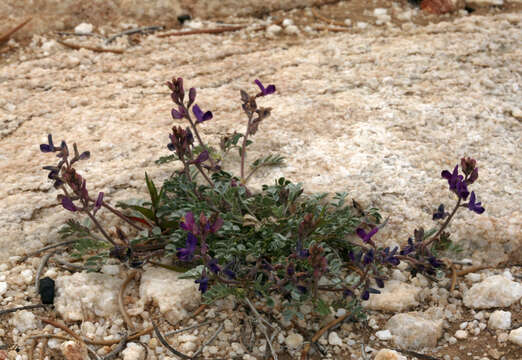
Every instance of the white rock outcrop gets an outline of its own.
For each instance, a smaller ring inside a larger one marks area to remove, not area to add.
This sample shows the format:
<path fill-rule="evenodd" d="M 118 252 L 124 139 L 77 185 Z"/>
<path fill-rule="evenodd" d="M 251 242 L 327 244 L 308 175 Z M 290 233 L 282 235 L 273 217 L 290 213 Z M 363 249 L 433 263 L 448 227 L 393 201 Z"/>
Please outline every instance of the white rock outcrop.
<path fill-rule="evenodd" d="M 522 296 L 522 284 L 512 280 L 502 275 L 495 275 L 487 278 L 479 283 L 475 284 L 463 294 L 463 301 L 466 306 L 471 308 L 478 309 L 501 307 L 507 307 L 519 300 Z"/>
<path fill-rule="evenodd" d="M 394 312 L 402 312 L 418 305 L 417 297 L 421 291 L 421 288 L 396 280 L 387 281 L 384 288 L 380 289 L 381 293 L 379 294 L 372 294 L 368 301 L 363 302 L 363 306 L 369 309 L 374 310 Z"/>
<path fill-rule="evenodd" d="M 426 347 L 435 347 L 439 338 L 442 336 L 443 326 L 443 319 L 432 320 L 432 315 L 429 311 L 425 313 L 415 312 L 404 313 L 395 315 L 387 322 L 386 327 L 392 333 L 395 344 L 399 347 L 405 349 L 420 349 Z"/>
<path fill-rule="evenodd" d="M 188 315 L 190 311 L 197 307 L 200 303 L 201 296 L 196 283 L 190 279 L 179 279 L 180 274 L 163 268 L 145 268 L 141 278 L 139 291 L 140 295 L 140 302 L 145 303 L 151 301 L 158 306 L 161 313 L 172 323 L 176 323 L 183 319 Z"/>
<path fill-rule="evenodd" d="M 56 280 L 56 285 L 57 294 L 54 304 L 56 309 L 65 321 L 72 321 L 87 320 L 83 317 L 93 316 L 111 318 L 115 316 L 119 317 L 118 304 L 118 293 L 123 280 L 119 278 L 104 274 L 80 272 L 72 275 L 59 276 Z"/>

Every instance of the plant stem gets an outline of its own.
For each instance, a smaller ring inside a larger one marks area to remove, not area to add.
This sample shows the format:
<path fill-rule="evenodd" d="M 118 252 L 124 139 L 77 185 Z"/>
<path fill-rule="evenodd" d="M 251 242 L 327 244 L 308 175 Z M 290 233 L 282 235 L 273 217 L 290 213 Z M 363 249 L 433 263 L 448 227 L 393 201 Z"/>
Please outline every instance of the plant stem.
<path fill-rule="evenodd" d="M 118 245 L 110 238 L 110 237 L 105 231 L 101 225 L 92 214 L 88 211 L 86 211 L 86 212 L 89 217 L 98 228 L 105 238 L 114 246 Z"/>
<path fill-rule="evenodd" d="M 442 232 L 448 225 L 452 219 L 460 205 L 462 199 L 460 196 L 452 212 L 448 217 L 436 234 L 434 234 L 432 238 L 428 241 L 426 243 L 424 246 L 428 246 L 429 245 L 439 237 Z"/>
<path fill-rule="evenodd" d="M 243 139 L 241 150 L 241 166 L 240 170 L 241 182 L 246 185 L 246 180 L 244 176 L 244 167 L 246 156 L 246 149 L 248 137 L 250 130 L 252 120 L 253 116 L 253 113 L 248 113 L 248 119 L 247 128 L 244 136 Z"/>
<path fill-rule="evenodd" d="M 200 164 L 196 164 L 197 169 L 198 169 L 205 179 L 208 182 L 211 187 L 214 187 L 214 183 L 212 181 L 208 176 L 202 169 Z"/>
<path fill-rule="evenodd" d="M 104 202 L 103 201 L 102 206 L 114 214 L 122 219 L 137 230 L 138 230 L 140 231 L 144 229 L 140 227 L 132 222 L 132 221 L 119 211 L 115 209 L 109 205 Z"/>
<path fill-rule="evenodd" d="M 185 112 L 185 117 L 189 122 L 194 133 L 201 147 L 203 147 L 205 151 L 209 152 L 209 158 L 212 168 L 213 168 L 217 167 L 212 157 L 208 148 L 203 142 L 196 127 L 194 122 L 192 120 L 189 113 L 189 110 L 183 105 Z"/>

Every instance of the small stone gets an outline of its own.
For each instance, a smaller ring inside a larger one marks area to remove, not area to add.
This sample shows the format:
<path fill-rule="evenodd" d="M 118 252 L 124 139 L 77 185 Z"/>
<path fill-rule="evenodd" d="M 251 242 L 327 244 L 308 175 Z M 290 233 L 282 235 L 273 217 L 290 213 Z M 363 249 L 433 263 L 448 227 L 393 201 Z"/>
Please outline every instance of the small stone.
<path fill-rule="evenodd" d="M 481 280 L 481 274 L 477 273 L 470 273 L 465 276 L 466 280 L 473 282 L 477 282 Z"/>
<path fill-rule="evenodd" d="M 464 304 L 468 307 L 479 309 L 501 307 L 508 307 L 517 301 L 522 297 L 522 284 L 516 282 L 509 279 L 502 275 L 496 275 L 489 277 L 479 283 L 475 284 L 468 290 L 464 292 L 463 299 Z"/>
<path fill-rule="evenodd" d="M 345 19 L 344 24 L 347 26 L 351 26 L 352 24 L 352 20 L 350 18 L 346 18 L 348 19 Z"/>
<path fill-rule="evenodd" d="M 90 359 L 87 352 L 87 348 L 83 345 L 71 340 L 72 341 L 66 341 L 62 343 L 60 347 L 63 355 L 66 360 L 79 360 Z"/>
<path fill-rule="evenodd" d="M 425 313 L 411 312 L 409 313 L 396 314 L 386 323 L 386 328 L 389 329 L 394 337 L 395 344 L 401 348 L 411 348 L 420 349 L 424 347 L 432 347 L 436 346 L 438 339 L 442 336 L 443 324 L 443 319 L 432 320 L 432 315 Z"/>
<path fill-rule="evenodd" d="M 336 345 L 341 346 L 343 342 L 342 343 L 342 339 L 338 336 L 337 332 L 333 331 L 332 333 L 331 331 L 328 337 L 328 343 L 333 346 Z"/>
<path fill-rule="evenodd" d="M 92 33 L 93 29 L 93 25 L 88 23 L 81 23 L 74 28 L 74 32 L 77 34 L 87 34 Z"/>
<path fill-rule="evenodd" d="M 396 312 L 400 312 L 418 305 L 417 297 L 421 291 L 421 288 L 395 280 L 386 281 L 384 289 L 378 289 L 382 292 L 379 294 L 373 294 L 368 301 L 363 302 L 363 306 L 373 310 Z"/>
<path fill-rule="evenodd" d="M 291 19 L 290 19 L 287 18 L 283 20 L 282 25 L 285 27 L 287 27 L 294 24 L 293 20 Z"/>
<path fill-rule="evenodd" d="M 468 336 L 468 332 L 464 330 L 457 330 L 455 333 L 455 338 L 460 339 L 466 339 Z"/>
<path fill-rule="evenodd" d="M 375 8 L 373 12 L 374 16 L 378 17 L 379 16 L 386 15 L 387 13 L 387 9 L 385 8 Z"/>
<path fill-rule="evenodd" d="M 509 334 L 508 340 L 511 342 L 520 346 L 522 346 L 522 327 L 519 327 L 519 328 L 512 330 Z"/>
<path fill-rule="evenodd" d="M 499 334 L 498 333 L 497 340 L 499 343 L 503 343 L 507 341 L 509 337 L 509 334 L 504 332 Z"/>
<path fill-rule="evenodd" d="M 368 23 L 359 21 L 356 25 L 358 29 L 366 29 L 368 27 Z"/>
<path fill-rule="evenodd" d="M 298 35 L 299 33 L 300 32 L 298 27 L 294 25 L 290 25 L 285 28 L 285 33 L 292 35 Z"/>
<path fill-rule="evenodd" d="M 6 293 L 8 286 L 7 287 L 7 282 L 0 282 L 0 296 L 1 296 Z"/>
<path fill-rule="evenodd" d="M 133 342 L 129 342 L 131 343 L 127 343 L 126 347 L 122 352 L 122 354 L 123 360 L 144 360 L 144 350 L 143 346 Z"/>
<path fill-rule="evenodd" d="M 505 330 L 510 328 L 511 326 L 511 312 L 507 311 L 498 310 L 493 312 L 490 316 L 488 323 L 488 327 L 492 329 L 501 329 Z"/>
<path fill-rule="evenodd" d="M 374 359 L 375 360 L 406 360 L 408 359 L 404 356 L 403 356 L 394 350 L 386 349 L 381 349 L 377 354 Z"/>
<path fill-rule="evenodd" d="M 35 315 L 31 312 L 26 310 L 22 310 L 15 313 L 9 321 L 9 323 L 15 327 L 18 331 L 22 333 L 28 331 L 26 330 L 34 329 L 38 327 L 38 321 Z"/>
<path fill-rule="evenodd" d="M 468 326 L 468 322 L 464 322 L 460 324 L 459 327 L 462 331 L 464 329 Z"/>
<path fill-rule="evenodd" d="M 23 270 L 20 274 L 23 279 L 23 280 L 26 284 L 30 284 L 33 280 L 33 271 L 30 269 L 25 269 L 27 270 Z"/>
<path fill-rule="evenodd" d="M 108 275 L 115 275 L 119 274 L 120 270 L 120 266 L 118 265 L 112 265 L 106 264 L 101 267 L 101 272 Z"/>
<path fill-rule="evenodd" d="M 286 345 L 290 348 L 295 349 L 302 345 L 303 341 L 303 339 L 302 335 L 295 333 L 291 333 L 286 337 L 285 341 Z"/>
<path fill-rule="evenodd" d="M 380 330 L 382 331 L 377 331 L 375 334 L 379 339 L 385 341 L 390 340 L 392 339 L 392 335 L 390 331 L 388 330 Z"/>
<path fill-rule="evenodd" d="M 274 36 L 278 34 L 283 30 L 282 27 L 279 26 L 274 24 L 267 27 L 266 32 L 268 36 Z"/>

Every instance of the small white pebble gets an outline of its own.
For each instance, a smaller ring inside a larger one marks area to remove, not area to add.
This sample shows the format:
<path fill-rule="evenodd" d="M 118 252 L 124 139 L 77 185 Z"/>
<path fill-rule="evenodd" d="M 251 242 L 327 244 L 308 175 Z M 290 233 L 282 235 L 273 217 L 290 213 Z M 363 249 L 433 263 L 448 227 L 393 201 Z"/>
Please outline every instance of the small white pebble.
<path fill-rule="evenodd" d="M 379 16 L 386 15 L 387 13 L 387 9 L 383 8 L 375 8 L 373 12 L 374 16 Z"/>
<path fill-rule="evenodd" d="M 520 346 L 522 346 L 522 327 L 520 327 L 511 331 L 508 338 L 510 342 L 514 343 Z"/>
<path fill-rule="evenodd" d="M 390 340 L 392 339 L 392 335 L 390 331 L 391 330 L 380 330 L 382 331 L 377 331 L 375 334 L 379 339 L 385 341 Z"/>
<path fill-rule="evenodd" d="M 366 29 L 368 27 L 368 23 L 364 22 L 360 22 L 359 20 L 356 25 L 358 29 Z"/>
<path fill-rule="evenodd" d="M 299 347 L 303 342 L 303 338 L 302 335 L 294 333 L 290 333 L 286 338 L 285 341 L 288 347 L 295 349 Z"/>
<path fill-rule="evenodd" d="M 492 329 L 503 329 L 505 330 L 510 328 L 511 326 L 511 312 L 507 311 L 497 310 L 490 314 L 490 315 L 488 323 L 488 327 Z"/>
<path fill-rule="evenodd" d="M 468 326 L 468 322 L 462 322 L 459 326 L 459 327 L 462 331 L 464 329 Z"/>
<path fill-rule="evenodd" d="M 298 27 L 294 25 L 290 25 L 285 28 L 285 33 L 292 35 L 296 35 L 300 32 Z"/>
<path fill-rule="evenodd" d="M 276 25 L 271 25 L 266 28 L 267 35 L 272 36 L 279 34 L 283 29 L 280 26 Z"/>
<path fill-rule="evenodd" d="M 7 282 L 0 282 L 0 296 L 1 296 L 7 291 L 8 285 L 7 287 Z"/>
<path fill-rule="evenodd" d="M 33 271 L 30 269 L 26 269 L 21 272 L 21 274 L 20 274 L 26 284 L 28 284 L 32 282 L 33 280 Z"/>
<path fill-rule="evenodd" d="M 344 24 L 348 26 L 351 26 L 352 24 L 352 20 L 350 18 L 346 18 L 348 19 L 345 19 Z"/>
<path fill-rule="evenodd" d="M 455 333 L 455 337 L 458 339 L 466 339 L 468 335 L 468 332 L 464 330 L 457 330 Z"/>
<path fill-rule="evenodd" d="M 291 19 L 285 18 L 282 23 L 283 26 L 286 27 L 287 27 L 294 24 L 293 20 Z"/>
<path fill-rule="evenodd" d="M 334 331 L 330 333 L 328 337 L 328 343 L 333 346 L 333 345 L 337 345 L 340 346 L 343 344 L 341 339 L 338 335 L 337 332 Z"/>
<path fill-rule="evenodd" d="M 77 34 L 87 34 L 92 33 L 93 29 L 93 25 L 88 23 L 81 23 L 74 28 L 74 32 Z"/>

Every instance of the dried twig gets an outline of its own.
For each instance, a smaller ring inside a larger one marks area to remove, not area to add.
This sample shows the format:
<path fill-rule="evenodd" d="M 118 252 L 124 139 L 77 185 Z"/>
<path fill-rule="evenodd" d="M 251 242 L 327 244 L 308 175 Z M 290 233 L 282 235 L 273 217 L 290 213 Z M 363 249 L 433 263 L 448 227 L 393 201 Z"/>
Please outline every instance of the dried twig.
<path fill-rule="evenodd" d="M 167 337 L 183 332 L 198 328 L 212 323 L 212 321 L 207 321 L 199 324 L 195 324 L 188 327 L 176 330 L 173 330 L 165 333 L 164 336 Z"/>
<path fill-rule="evenodd" d="M 134 279 L 137 273 L 136 271 L 131 271 L 121 286 L 118 298 L 118 304 L 120 312 L 123 317 L 128 329 L 133 330 L 134 330 L 134 325 L 126 310 L 124 306 L 123 299 L 124 293 L 127 286 L 130 282 L 130 281 Z"/>
<path fill-rule="evenodd" d="M 405 350 L 397 348 L 393 350 L 395 350 L 402 353 L 406 355 L 415 357 L 419 359 L 428 360 L 440 360 L 440 358 L 438 358 L 428 355 L 424 354 L 409 350 Z"/>
<path fill-rule="evenodd" d="M 310 344 L 315 342 L 319 340 L 319 339 L 324 333 L 338 324 L 344 321 L 350 314 L 349 312 L 348 312 L 343 315 L 327 324 L 318 331 L 317 332 L 312 338 L 310 342 L 310 343 L 305 344 L 305 345 L 301 354 L 301 360 L 303 360 L 307 359 L 308 353 L 310 349 Z"/>
<path fill-rule="evenodd" d="M 120 339 L 106 340 L 93 340 L 85 338 L 81 339 L 87 344 L 93 345 L 110 346 L 116 344 L 117 344 L 121 341 L 121 337 Z M 152 325 L 135 333 L 129 336 L 128 335 L 127 341 L 131 341 L 137 339 L 138 339 L 143 335 L 150 333 L 153 329 Z"/>
<path fill-rule="evenodd" d="M 116 357 L 119 353 L 125 349 L 127 342 L 127 335 L 124 335 L 123 337 L 116 348 L 107 354 L 103 359 L 104 360 L 110 360 Z"/>
<path fill-rule="evenodd" d="M 312 8 L 311 10 L 313 15 L 317 18 L 332 25 L 334 25 L 346 27 L 346 24 L 343 22 L 338 21 L 328 18 L 324 16 L 314 9 Z"/>
<path fill-rule="evenodd" d="M 457 276 L 463 276 L 468 274 L 471 273 L 487 269 L 491 268 L 495 268 L 497 266 L 481 265 L 476 265 L 478 266 L 474 266 L 464 269 L 463 269 L 457 272 Z"/>
<path fill-rule="evenodd" d="M 90 50 L 96 52 L 107 52 L 119 54 L 122 54 L 126 51 L 122 49 L 114 49 L 104 48 L 92 46 L 75 44 L 66 42 L 58 39 L 57 42 L 67 47 L 78 50 L 81 49 L 85 49 Z"/>
<path fill-rule="evenodd" d="M 38 294 L 39 292 L 39 281 L 43 270 L 50 257 L 54 254 L 54 251 L 43 256 L 42 260 L 37 270 L 35 278 L 35 287 Z"/>
<path fill-rule="evenodd" d="M 117 38 L 122 36 L 129 35 L 137 33 L 145 34 L 148 33 L 152 33 L 156 31 L 163 30 L 165 26 L 148 26 L 146 27 L 141 27 L 133 29 L 126 30 L 124 31 L 111 36 L 105 40 L 104 44 L 109 44 Z"/>
<path fill-rule="evenodd" d="M 264 320 L 255 307 L 248 298 L 245 298 L 245 301 L 248 305 L 258 320 L 260 332 L 264 335 L 270 349 L 273 359 L 273 360 L 277 360 L 278 359 L 277 354 L 275 350 L 268 334 L 266 325 L 265 324 L 266 320 Z"/>
<path fill-rule="evenodd" d="M 183 359 L 192 359 L 192 357 L 186 355 L 178 351 L 171 346 L 170 345 L 162 335 L 160 331 L 154 322 L 153 323 L 153 328 L 156 335 L 159 341 L 171 352 L 175 355 L 182 358 Z"/>
<path fill-rule="evenodd" d="M 454 292 L 457 280 L 457 271 L 455 266 L 452 262 L 450 265 L 450 267 L 452 272 L 451 279 L 450 289 L 450 293 L 452 293 Z"/>
<path fill-rule="evenodd" d="M 87 36 L 87 37 L 90 36 L 97 37 L 103 39 L 105 39 L 106 38 L 102 35 L 95 33 L 85 33 L 67 32 L 60 31 L 55 33 L 59 34 L 57 35 L 66 36 L 80 36 L 78 37 Z"/>
<path fill-rule="evenodd" d="M 222 323 L 221 323 L 217 330 L 211 338 L 201 345 L 201 347 L 193 354 L 192 359 L 197 358 L 198 355 L 202 352 L 205 347 L 212 343 L 219 334 L 224 328 L 224 324 Z"/>
<path fill-rule="evenodd" d="M 32 17 L 29 17 L 21 23 L 5 33 L 1 35 L 0 36 L 0 45 L 8 41 L 12 35 L 23 27 L 32 20 Z"/>
<path fill-rule="evenodd" d="M 57 247 L 69 245 L 77 242 L 77 240 L 68 240 L 55 244 L 49 245 L 27 254 L 19 260 L 18 259 L 18 263 L 21 263 L 25 261 L 30 257 L 37 255 L 47 250 L 52 249 Z"/>
<path fill-rule="evenodd" d="M 82 271 L 87 269 L 87 267 L 79 265 L 73 264 L 62 259 L 58 258 L 54 257 L 56 258 L 52 258 L 51 260 L 61 267 L 73 272 L 76 271 Z"/>
<path fill-rule="evenodd" d="M 351 32 L 352 30 L 348 28 L 342 28 L 336 27 L 338 28 L 333 27 L 318 25 L 312 27 L 316 30 L 324 30 L 332 32 Z"/>
<path fill-rule="evenodd" d="M 45 305 L 43 304 L 35 304 L 31 305 L 28 305 L 15 308 L 0 310 L 0 315 L 11 313 L 22 310 L 29 310 L 39 308 L 45 308 Z"/>
<path fill-rule="evenodd" d="M 239 25 L 237 26 L 227 26 L 215 28 L 207 29 L 200 29 L 185 31 L 179 31 L 162 34 L 157 35 L 157 37 L 164 38 L 162 37 L 177 36 L 191 35 L 200 34 L 214 34 L 228 32 L 237 31 L 242 29 L 246 27 L 246 25 Z"/>

